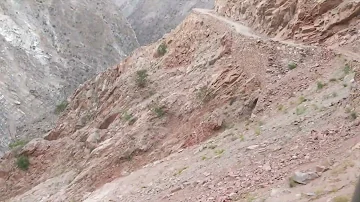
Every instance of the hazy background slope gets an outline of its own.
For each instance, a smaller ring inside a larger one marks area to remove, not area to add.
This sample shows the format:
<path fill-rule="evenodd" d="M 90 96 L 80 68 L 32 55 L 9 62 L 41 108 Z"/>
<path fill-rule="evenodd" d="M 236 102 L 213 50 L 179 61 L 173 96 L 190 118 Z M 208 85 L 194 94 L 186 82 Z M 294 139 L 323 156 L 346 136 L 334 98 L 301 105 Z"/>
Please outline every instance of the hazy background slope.
<path fill-rule="evenodd" d="M 138 40 L 141 45 L 147 44 L 155 41 L 176 27 L 188 14 L 193 8 L 213 8 L 214 4 L 214 0 L 176 0 L 178 1 L 170 0 L 112 0 L 118 5 L 119 5 L 123 13 L 128 19 L 137 35 Z"/>
<path fill-rule="evenodd" d="M 1 49 L 0 56 L 0 144 L 0 151 L 7 147 L 10 137 L 15 138 L 15 134 L 30 135 L 42 134 L 51 127 L 51 123 L 55 118 L 52 112 L 56 105 L 63 100 L 81 83 L 108 67 L 117 63 L 139 46 L 134 33 L 130 25 L 111 1 L 95 1 L 81 0 L 75 1 L 55 0 L 36 0 L 14 1 L 6 0 L 0 2 L 0 45 Z M 27 128 L 21 127 L 28 122 L 36 120 L 37 124 Z"/>

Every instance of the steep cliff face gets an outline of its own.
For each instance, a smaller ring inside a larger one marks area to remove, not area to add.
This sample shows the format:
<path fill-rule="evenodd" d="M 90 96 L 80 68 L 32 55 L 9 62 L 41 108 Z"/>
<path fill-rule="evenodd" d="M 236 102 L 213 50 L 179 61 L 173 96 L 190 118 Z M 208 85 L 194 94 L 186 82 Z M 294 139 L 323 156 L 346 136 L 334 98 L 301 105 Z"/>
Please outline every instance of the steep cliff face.
<path fill-rule="evenodd" d="M 51 122 L 56 119 L 53 112 L 56 105 L 60 103 L 81 83 L 110 66 L 117 63 L 139 46 L 134 32 L 125 17 L 121 15 L 115 5 L 110 1 L 89 1 L 85 0 L 75 1 L 54 1 L 50 0 L 42 1 L 14 1 L 6 0 L 0 2 L 0 39 L 2 39 L 0 57 L 1 62 L 0 71 L 0 156 L 9 143 L 10 138 L 15 139 L 17 135 L 29 136 L 42 134 L 51 128 Z M 33 121 L 37 122 L 29 125 Z"/>
<path fill-rule="evenodd" d="M 121 201 L 131 202 L 148 201 L 287 201 L 330 201 L 340 192 L 349 195 L 353 186 L 351 181 L 359 168 L 360 128 L 358 101 L 360 58 L 356 53 L 338 53 L 326 47 L 292 43 L 267 36 L 262 36 L 240 23 L 208 10 L 196 9 L 173 31 L 154 44 L 139 48 L 123 61 L 80 86 L 69 99 L 69 104 L 53 129 L 42 138 L 35 139 L 24 146 L 20 145 L 5 154 L 0 160 L 0 201 L 49 201 L 53 202 L 82 201 L 96 202 Z M 292 175 L 295 170 L 298 175 L 295 183 Z"/>
<path fill-rule="evenodd" d="M 308 0 L 283 0 L 279 1 L 267 0 L 246 0 L 242 1 L 230 0 L 216 0 L 216 11 L 227 17 L 237 20 L 244 21 L 257 30 L 265 34 L 277 37 L 283 39 L 290 39 L 310 43 L 324 43 L 336 47 L 348 45 L 348 49 L 359 52 L 360 33 L 357 31 L 360 24 L 360 2 L 356 0 L 324 0 L 320 1 Z"/>
<path fill-rule="evenodd" d="M 178 1 L 170 0 L 112 0 L 118 5 L 119 5 L 122 11 L 129 21 L 135 31 L 140 44 L 145 45 L 154 42 L 164 36 L 164 34 L 169 32 L 182 22 L 186 16 L 190 13 L 193 8 L 213 8 L 214 0 L 176 0 Z"/>

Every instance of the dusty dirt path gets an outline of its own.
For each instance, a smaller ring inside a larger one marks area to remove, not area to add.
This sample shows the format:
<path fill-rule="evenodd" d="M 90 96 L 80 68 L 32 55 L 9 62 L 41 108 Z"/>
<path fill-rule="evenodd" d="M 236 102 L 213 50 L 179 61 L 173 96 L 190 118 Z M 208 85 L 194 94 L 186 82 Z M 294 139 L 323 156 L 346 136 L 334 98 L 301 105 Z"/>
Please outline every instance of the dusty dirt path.
<path fill-rule="evenodd" d="M 196 13 L 202 14 L 213 17 L 214 18 L 229 25 L 230 26 L 238 33 L 245 36 L 260 39 L 265 39 L 278 42 L 287 45 L 305 48 L 305 47 L 309 47 L 309 45 L 300 44 L 294 41 L 284 40 L 277 38 L 271 38 L 267 36 L 261 35 L 261 36 L 249 27 L 237 21 L 233 21 L 232 19 L 224 17 L 220 15 L 219 15 L 212 10 L 196 8 L 192 10 Z"/>
<path fill-rule="evenodd" d="M 203 14 L 208 15 L 217 19 L 233 27 L 239 33 L 245 36 L 256 38 L 264 38 L 259 36 L 252 30 L 252 29 L 238 22 L 236 22 L 228 18 L 226 18 L 215 13 L 211 10 L 205 9 L 199 9 L 197 8 L 192 10 L 195 12 L 197 12 Z"/>

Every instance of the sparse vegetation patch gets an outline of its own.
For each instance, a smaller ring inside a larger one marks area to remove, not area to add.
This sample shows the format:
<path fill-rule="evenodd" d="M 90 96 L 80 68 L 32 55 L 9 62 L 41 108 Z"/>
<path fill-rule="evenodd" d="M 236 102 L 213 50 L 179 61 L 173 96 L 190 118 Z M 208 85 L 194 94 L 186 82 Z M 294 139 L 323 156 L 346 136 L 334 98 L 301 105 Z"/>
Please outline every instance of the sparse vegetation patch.
<path fill-rule="evenodd" d="M 55 110 L 55 114 L 59 114 L 63 112 L 67 107 L 68 106 L 68 102 L 65 100 L 63 101 L 59 104 L 56 106 Z"/>
<path fill-rule="evenodd" d="M 128 121 L 132 119 L 133 118 L 132 114 L 131 114 L 126 111 L 126 112 L 123 113 L 123 116 L 122 116 L 125 121 Z"/>
<path fill-rule="evenodd" d="M 357 118 L 358 116 L 356 112 L 354 111 L 353 110 L 350 114 L 351 121 L 352 120 L 358 119 Z"/>
<path fill-rule="evenodd" d="M 345 196 L 338 196 L 332 199 L 334 200 L 331 201 L 336 202 L 349 202 L 349 198 Z"/>
<path fill-rule="evenodd" d="M 317 83 L 317 89 L 319 90 L 324 89 L 322 88 L 326 85 L 325 84 L 319 81 Z"/>
<path fill-rule="evenodd" d="M 163 43 L 159 45 L 157 49 L 157 54 L 160 56 L 164 56 L 167 52 L 167 45 L 164 43 Z"/>
<path fill-rule="evenodd" d="M 301 106 L 302 107 L 297 107 L 296 110 L 296 115 L 301 115 L 305 113 L 306 109 L 305 107 Z"/>
<path fill-rule="evenodd" d="M 136 83 L 139 87 L 144 88 L 146 86 L 147 80 L 148 75 L 147 70 L 138 70 L 136 73 Z"/>
<path fill-rule="evenodd" d="M 288 68 L 291 70 L 295 69 L 297 66 L 298 65 L 294 62 L 290 62 L 288 65 Z"/>
<path fill-rule="evenodd" d="M 245 138 L 243 134 L 241 134 L 239 138 L 241 140 L 239 141 L 244 141 L 245 139 Z"/>
<path fill-rule="evenodd" d="M 17 147 L 21 147 L 27 144 L 29 142 L 25 140 L 17 140 L 9 144 L 9 148 L 12 149 Z"/>
<path fill-rule="evenodd" d="M 165 114 L 166 113 L 164 109 L 164 106 L 160 106 L 159 104 L 154 104 L 156 105 L 152 106 L 151 111 L 155 114 L 157 118 L 163 117 Z"/>
<path fill-rule="evenodd" d="M 347 64 L 346 64 L 343 71 L 344 71 L 345 75 L 348 75 L 351 71 L 351 67 Z"/>
<path fill-rule="evenodd" d="M 29 160 L 27 156 L 21 155 L 23 156 L 19 156 L 17 159 L 16 164 L 18 168 L 25 171 L 28 170 L 30 164 Z"/>
<path fill-rule="evenodd" d="M 133 125 L 136 121 L 137 119 L 130 113 L 128 113 L 127 111 L 123 113 L 122 117 L 124 121 L 128 122 L 129 125 Z"/>

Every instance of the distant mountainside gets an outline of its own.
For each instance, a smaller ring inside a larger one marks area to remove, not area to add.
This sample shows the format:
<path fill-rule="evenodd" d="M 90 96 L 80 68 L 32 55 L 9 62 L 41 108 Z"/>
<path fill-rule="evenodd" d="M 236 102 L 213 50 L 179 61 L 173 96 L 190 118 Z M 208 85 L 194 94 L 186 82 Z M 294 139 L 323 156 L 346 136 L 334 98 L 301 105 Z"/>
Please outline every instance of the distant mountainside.
<path fill-rule="evenodd" d="M 113 0 L 121 9 L 123 14 L 127 17 L 133 28 L 137 36 L 139 43 L 142 45 L 148 44 L 157 40 L 170 31 L 183 21 L 183 20 L 193 8 L 213 8 L 214 4 L 214 0 L 176 0 L 178 1 L 170 0 Z"/>
<path fill-rule="evenodd" d="M 0 45 L 1 49 L 0 54 L 0 153 L 9 145 L 10 138 L 14 139 L 16 135 L 36 135 L 44 133 L 51 128 L 51 123 L 56 117 L 53 113 L 55 106 L 61 102 L 80 84 L 108 67 L 118 63 L 126 56 L 139 46 L 135 34 L 126 18 L 120 14 L 119 10 L 112 1 L 97 0 L 93 1 L 87 0 L 68 1 L 62 0 L 33 0 L 15 1 L 5 0 L 0 2 Z M 30 125 L 26 124 L 35 121 Z"/>

